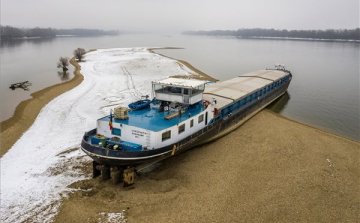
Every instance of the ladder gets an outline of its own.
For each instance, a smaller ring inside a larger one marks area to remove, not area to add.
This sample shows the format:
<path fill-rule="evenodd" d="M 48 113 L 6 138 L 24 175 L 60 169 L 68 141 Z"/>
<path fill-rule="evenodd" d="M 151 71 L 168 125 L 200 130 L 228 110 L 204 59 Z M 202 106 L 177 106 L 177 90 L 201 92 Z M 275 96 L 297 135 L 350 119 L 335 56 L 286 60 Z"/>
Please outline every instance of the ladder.
<path fill-rule="evenodd" d="M 151 132 L 148 130 L 146 130 L 146 145 L 147 149 L 152 149 L 150 148 L 151 144 Z"/>

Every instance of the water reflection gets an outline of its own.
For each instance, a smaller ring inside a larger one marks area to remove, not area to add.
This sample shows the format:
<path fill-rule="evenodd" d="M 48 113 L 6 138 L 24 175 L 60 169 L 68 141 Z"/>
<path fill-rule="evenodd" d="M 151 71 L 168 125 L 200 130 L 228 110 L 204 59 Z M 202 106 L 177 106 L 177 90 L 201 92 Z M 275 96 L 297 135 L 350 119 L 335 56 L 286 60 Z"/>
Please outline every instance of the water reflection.
<path fill-rule="evenodd" d="M 59 77 L 61 81 L 64 81 L 69 80 L 70 73 L 67 71 L 59 71 L 57 72 Z"/>
<path fill-rule="evenodd" d="M 17 39 L 5 40 L 1 40 L 0 43 L 1 48 L 12 48 L 19 47 L 24 44 L 28 43 L 32 44 L 37 45 L 54 41 L 55 37 L 47 37 L 45 38 L 31 38 Z"/>
<path fill-rule="evenodd" d="M 276 100 L 268 106 L 266 107 L 269 109 L 277 113 L 281 113 L 286 107 L 291 97 L 289 93 L 287 92 L 285 92 L 285 94 Z"/>

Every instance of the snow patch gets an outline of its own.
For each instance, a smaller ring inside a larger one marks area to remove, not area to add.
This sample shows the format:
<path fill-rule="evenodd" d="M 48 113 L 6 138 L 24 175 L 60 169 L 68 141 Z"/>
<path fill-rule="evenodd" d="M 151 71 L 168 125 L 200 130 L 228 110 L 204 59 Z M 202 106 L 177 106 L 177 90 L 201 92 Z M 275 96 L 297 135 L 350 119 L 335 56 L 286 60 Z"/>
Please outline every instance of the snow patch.
<path fill-rule="evenodd" d="M 59 96 L 46 105 L 41 111 L 34 123 L 1 159 L 1 222 L 21 222 L 25 221 L 46 222 L 51 222 L 59 207 L 61 199 L 67 196 L 73 189 L 66 187 L 76 181 L 90 178 L 90 174 L 85 174 L 80 167 L 91 160 L 79 149 L 82 136 L 85 132 L 96 127 L 96 119 L 108 115 L 111 107 L 124 106 L 138 99 L 142 95 L 150 94 L 151 88 L 151 81 L 158 81 L 173 75 L 188 75 L 194 72 L 177 61 L 148 52 L 147 48 L 120 48 L 118 49 L 104 49 L 91 52 L 86 55 L 86 62 L 81 63 L 81 72 L 84 76 L 84 81 L 77 87 Z M 108 214 L 110 221 L 115 214 Z"/>
<path fill-rule="evenodd" d="M 105 223 L 126 223 L 127 221 L 125 211 L 124 209 L 121 213 L 107 213 L 103 212 L 99 213 L 100 217 L 98 218 L 98 222 Z"/>

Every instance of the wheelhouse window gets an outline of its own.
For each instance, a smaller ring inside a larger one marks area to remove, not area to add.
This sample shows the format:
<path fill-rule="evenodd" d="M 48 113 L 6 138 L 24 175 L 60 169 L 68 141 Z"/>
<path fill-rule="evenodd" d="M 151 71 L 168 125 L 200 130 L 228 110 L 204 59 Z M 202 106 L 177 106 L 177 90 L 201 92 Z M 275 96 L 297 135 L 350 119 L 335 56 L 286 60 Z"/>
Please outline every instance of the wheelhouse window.
<path fill-rule="evenodd" d="M 115 135 L 121 136 L 121 129 L 115 128 L 112 129 L 112 134 Z"/>
<path fill-rule="evenodd" d="M 163 141 L 167 140 L 171 138 L 171 130 L 170 130 L 168 131 L 167 131 L 163 133 L 162 134 L 162 141 Z"/>
<path fill-rule="evenodd" d="M 154 89 L 157 93 L 159 91 L 163 91 L 164 89 L 162 85 L 155 84 L 154 87 Z"/>
<path fill-rule="evenodd" d="M 164 88 L 164 92 L 173 94 L 177 94 L 181 95 L 182 93 L 182 88 L 178 87 L 171 86 L 167 86 Z"/>
<path fill-rule="evenodd" d="M 190 122 L 190 127 L 193 127 L 194 122 L 193 118 Z"/>
<path fill-rule="evenodd" d="M 204 91 L 205 87 L 205 85 L 199 85 L 201 86 L 194 87 L 192 90 L 192 94 L 194 95 L 198 93 L 202 93 Z"/>
<path fill-rule="evenodd" d="M 184 95 L 189 95 L 189 89 L 185 88 L 182 90 L 184 91 Z"/>
<path fill-rule="evenodd" d="M 179 126 L 178 129 L 178 134 L 179 134 L 185 131 L 185 124 L 183 124 Z"/>
<path fill-rule="evenodd" d="M 198 119 L 198 123 L 199 123 L 203 122 L 204 116 L 203 114 L 199 116 Z"/>

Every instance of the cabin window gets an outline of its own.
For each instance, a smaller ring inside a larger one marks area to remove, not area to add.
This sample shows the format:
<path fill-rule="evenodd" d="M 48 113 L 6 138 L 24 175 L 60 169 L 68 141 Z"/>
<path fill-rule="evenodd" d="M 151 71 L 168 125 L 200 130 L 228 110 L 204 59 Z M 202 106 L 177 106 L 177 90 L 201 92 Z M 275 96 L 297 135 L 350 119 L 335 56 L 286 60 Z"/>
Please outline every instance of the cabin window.
<path fill-rule="evenodd" d="M 177 87 L 172 87 L 170 91 L 173 93 L 180 94 L 181 92 L 181 88 Z"/>
<path fill-rule="evenodd" d="M 179 126 L 178 129 L 178 134 L 179 134 L 185 131 L 185 124 L 183 124 Z"/>
<path fill-rule="evenodd" d="M 193 127 L 194 122 L 193 118 L 190 122 L 190 127 Z"/>
<path fill-rule="evenodd" d="M 192 94 L 196 94 L 200 92 L 203 92 L 205 88 L 205 85 L 201 85 L 201 86 L 196 87 L 192 89 Z"/>
<path fill-rule="evenodd" d="M 155 84 L 154 86 L 154 90 L 157 92 L 162 91 L 164 91 L 164 89 L 162 85 Z"/>
<path fill-rule="evenodd" d="M 115 135 L 121 136 L 121 129 L 115 128 L 112 129 L 112 134 Z"/>
<path fill-rule="evenodd" d="M 198 123 L 199 123 L 203 122 L 204 116 L 203 114 L 199 116 L 198 119 Z"/>
<path fill-rule="evenodd" d="M 167 131 L 163 133 L 162 134 L 162 141 L 163 141 L 167 140 L 171 138 L 171 130 L 170 130 L 168 131 Z"/>
<path fill-rule="evenodd" d="M 182 88 L 170 86 L 166 86 L 165 88 L 165 92 L 175 94 L 182 94 Z"/>
<path fill-rule="evenodd" d="M 189 95 L 189 89 L 185 88 L 184 89 L 184 95 Z"/>

